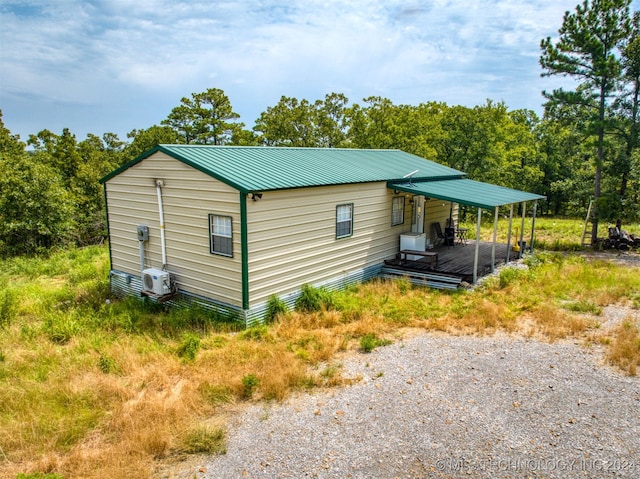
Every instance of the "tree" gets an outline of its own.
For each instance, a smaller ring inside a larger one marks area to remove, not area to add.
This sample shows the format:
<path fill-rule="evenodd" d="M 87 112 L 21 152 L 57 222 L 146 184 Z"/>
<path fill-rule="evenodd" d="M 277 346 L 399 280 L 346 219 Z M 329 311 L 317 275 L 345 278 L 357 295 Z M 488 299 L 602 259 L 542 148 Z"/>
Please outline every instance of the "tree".
<path fill-rule="evenodd" d="M 126 135 L 133 141 L 125 147 L 125 157 L 129 160 L 136 158 L 145 152 L 155 147 L 160 144 L 178 144 L 185 143 L 185 138 L 174 129 L 168 126 L 162 126 L 154 125 L 146 129 L 133 130 Z"/>
<path fill-rule="evenodd" d="M 59 172 L 48 162 L 39 162 L 25 151 L 25 145 L 4 126 L 0 113 L 0 195 L 0 254 L 4 256 L 37 252 L 55 245 L 64 244 L 70 237 L 75 227 L 73 215 L 73 196 L 67 192 Z"/>
<path fill-rule="evenodd" d="M 170 127 L 180 134 L 184 139 L 184 143 L 190 144 L 221 145 L 229 143 L 235 131 L 242 128 L 244 124 L 232 122 L 240 117 L 233 109 L 229 99 L 221 89 L 211 88 L 203 92 L 191 94 L 191 98 L 182 97 L 180 106 L 174 108 L 165 120 L 160 123 Z"/>
<path fill-rule="evenodd" d="M 300 101 L 295 98 L 282 96 L 277 105 L 267 108 L 256 121 L 254 131 L 260 133 L 264 146 L 317 147 L 316 137 L 314 131 L 313 107 L 306 98 Z"/>
<path fill-rule="evenodd" d="M 261 143 L 267 146 L 314 147 L 332 148 L 346 146 L 346 135 L 347 127 L 345 113 L 348 100 L 343 94 L 332 93 L 325 95 L 324 100 L 317 100 L 313 103 L 305 99 L 301 100 L 290 97 L 282 96 L 277 105 L 267 108 L 256 121 L 254 129 Z"/>
<path fill-rule="evenodd" d="M 543 76 L 559 75 L 572 77 L 580 81 L 581 87 L 574 92 L 567 92 L 561 89 L 555 90 L 551 93 L 542 92 L 551 104 L 572 104 L 581 105 L 589 109 L 593 115 L 590 124 L 597 139 L 593 194 L 596 204 L 601 192 L 601 180 L 604 157 L 605 134 L 607 130 L 607 107 L 620 79 L 622 67 L 617 54 L 622 43 L 628 36 L 630 29 L 630 0 L 584 0 L 583 4 L 577 6 L 575 13 L 565 12 L 557 43 L 548 38 L 542 40 L 540 63 L 544 71 Z M 596 243 L 598 230 L 598 216 L 597 207 L 591 237 L 592 246 Z"/>
<path fill-rule="evenodd" d="M 346 134 L 347 126 L 345 114 L 349 100 L 344 94 L 334 93 L 325 95 L 325 100 L 317 100 L 314 105 L 315 119 L 314 121 L 318 146 L 322 147 L 333 148 L 346 146 Z"/>
<path fill-rule="evenodd" d="M 614 106 L 614 111 L 617 115 L 615 123 L 615 131 L 622 139 L 624 143 L 624 148 L 620 155 L 616 158 L 614 172 L 620 179 L 619 192 L 620 199 L 623 204 L 626 197 L 629 178 L 631 172 L 632 154 L 640 144 L 640 12 L 635 12 L 633 16 L 631 32 L 622 49 L 623 82 L 623 88 Z"/>

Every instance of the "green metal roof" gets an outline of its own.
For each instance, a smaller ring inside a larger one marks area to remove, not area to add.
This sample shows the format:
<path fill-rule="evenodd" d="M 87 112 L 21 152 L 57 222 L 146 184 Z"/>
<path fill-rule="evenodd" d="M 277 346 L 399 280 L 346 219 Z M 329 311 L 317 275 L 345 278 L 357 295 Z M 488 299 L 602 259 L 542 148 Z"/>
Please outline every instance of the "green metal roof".
<path fill-rule="evenodd" d="M 309 148 L 219 146 L 197 145 L 169 145 L 163 144 L 147 152 L 101 179 L 105 182 L 156 152 L 160 151 L 201 171 L 245 193 L 273 190 L 317 186 L 399 180 L 412 173 L 413 180 L 428 179 L 461 178 L 465 173 L 399 150 L 376 150 Z"/>
<path fill-rule="evenodd" d="M 387 187 L 428 197 L 486 209 L 492 209 L 496 207 L 522 202 L 544 199 L 543 196 L 463 178 L 436 181 L 417 181 L 389 182 Z"/>

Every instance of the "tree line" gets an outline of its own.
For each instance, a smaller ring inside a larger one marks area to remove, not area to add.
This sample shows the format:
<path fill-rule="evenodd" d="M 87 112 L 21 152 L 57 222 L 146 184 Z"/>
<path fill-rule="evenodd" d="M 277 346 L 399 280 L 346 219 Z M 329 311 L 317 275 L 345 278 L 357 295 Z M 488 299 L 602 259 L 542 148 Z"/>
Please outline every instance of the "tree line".
<path fill-rule="evenodd" d="M 80 142 L 67 128 L 59 135 L 46 129 L 30 136 L 25 142 L 5 128 L 0 111 L 0 246 L 1 256 L 28 254 L 70 244 L 83 245 L 103 240 L 106 230 L 103 192 L 98 179 L 160 143 L 302 147 L 399 149 L 466 172 L 470 178 L 545 195 L 540 213 L 583 217 L 591 200 L 595 199 L 594 239 L 599 221 L 638 221 L 640 193 L 638 160 L 640 87 L 640 16 L 630 12 L 630 0 L 586 0 L 572 12 L 566 12 L 557 39 L 542 39 L 540 62 L 544 75 L 567 75 L 577 79 L 575 91 L 556 90 L 542 93 L 546 100 L 542 119 L 531 110 L 510 110 L 504 103 L 489 100 L 475 108 L 430 101 L 416 105 L 395 104 L 387 98 L 372 96 L 354 104 L 342 93 L 332 93 L 313 101 L 283 96 L 259 115 L 251 129 L 240 121 L 223 89 L 212 88 L 183 98 L 158 125 L 130 132 L 125 140 L 110 132 L 99 136 L 90 134 Z"/>

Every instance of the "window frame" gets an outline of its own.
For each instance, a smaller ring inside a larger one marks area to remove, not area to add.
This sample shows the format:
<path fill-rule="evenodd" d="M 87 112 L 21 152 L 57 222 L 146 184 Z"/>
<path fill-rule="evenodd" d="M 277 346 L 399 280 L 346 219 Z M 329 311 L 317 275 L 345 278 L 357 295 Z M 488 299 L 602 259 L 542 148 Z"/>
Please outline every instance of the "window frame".
<path fill-rule="evenodd" d="M 209 223 L 209 231 L 210 253 L 221 256 L 233 258 L 233 216 L 211 213 L 208 215 Z M 229 234 L 217 234 L 214 230 L 214 218 L 228 219 L 229 223 Z M 230 249 L 228 252 L 227 250 L 215 249 L 215 237 L 228 239 Z"/>
<path fill-rule="evenodd" d="M 392 198 L 391 219 L 391 226 L 397 226 L 405 224 L 405 216 L 406 202 L 404 196 L 396 196 Z M 397 210 L 395 209 L 396 203 L 400 203 L 400 199 L 402 203 L 401 209 Z M 398 215 L 398 212 L 400 215 L 399 222 L 397 217 Z"/>
<path fill-rule="evenodd" d="M 354 222 L 354 203 L 345 203 L 336 205 L 336 239 L 340 239 L 349 237 L 353 236 Z M 345 207 L 349 207 L 349 217 L 348 222 L 344 220 L 340 221 L 340 210 Z M 342 232 L 341 225 L 346 223 L 350 224 L 349 225 L 349 230 L 346 234 Z"/>

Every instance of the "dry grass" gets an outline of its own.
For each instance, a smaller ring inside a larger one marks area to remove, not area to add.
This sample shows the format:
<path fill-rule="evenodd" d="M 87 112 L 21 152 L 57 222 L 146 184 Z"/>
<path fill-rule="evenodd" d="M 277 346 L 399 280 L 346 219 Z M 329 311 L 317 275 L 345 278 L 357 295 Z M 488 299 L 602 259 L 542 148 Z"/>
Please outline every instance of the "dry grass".
<path fill-rule="evenodd" d="M 635 376 L 640 365 L 640 327 L 630 320 L 627 320 L 613 331 L 612 338 L 607 351 L 607 359 L 614 365 L 620 368 L 630 375 Z"/>
<path fill-rule="evenodd" d="M 525 333 L 552 341 L 570 337 L 589 338 L 605 305 L 634 300 L 633 291 L 640 290 L 639 269 L 571 256 L 541 254 L 529 270 L 504 270 L 474 291 L 444 292 L 411 286 L 407 281 L 376 281 L 331 294 L 332 307 L 313 312 L 288 312 L 277 317 L 273 324 L 230 333 L 228 325 L 211 323 L 194 313 L 184 317 L 120 300 L 104 306 L 105 285 L 91 283 L 88 263 L 93 264 L 93 276 L 104 275 L 109 261 L 104 251 L 97 251 L 65 269 L 66 259 L 53 259 L 61 264 L 40 275 L 32 265 L 24 268 L 29 274 L 12 273 L 10 289 L 8 279 L 0 277 L 0 286 L 12 292 L 0 298 L 0 477 L 14 477 L 19 473 L 42 472 L 59 474 L 67 478 L 152 478 L 159 467 L 198 453 L 224 453 L 225 418 L 248 401 L 282 400 L 295 391 L 341 384 L 339 361 L 342 354 L 360 351 L 362 337 L 393 341 L 416 329 L 461 334 Z M 613 333 L 606 346 L 609 361 L 634 375 L 640 360 L 640 331 L 630 321 Z M 193 338 L 191 355 L 180 354 L 188 338 Z"/>

